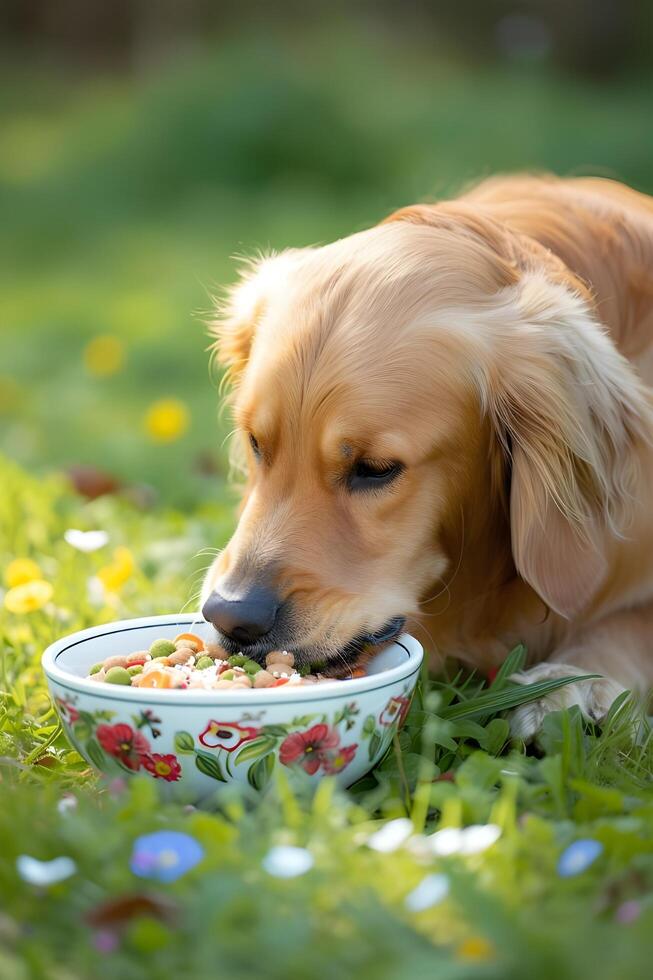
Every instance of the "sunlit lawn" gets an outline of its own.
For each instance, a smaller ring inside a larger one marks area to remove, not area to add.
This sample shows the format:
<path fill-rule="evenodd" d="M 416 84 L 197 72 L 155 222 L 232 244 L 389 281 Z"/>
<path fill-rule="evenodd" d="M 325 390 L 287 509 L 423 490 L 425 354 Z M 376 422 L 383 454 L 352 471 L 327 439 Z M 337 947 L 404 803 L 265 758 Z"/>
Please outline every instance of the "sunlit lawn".
<path fill-rule="evenodd" d="M 602 731 L 585 727 L 576 712 L 551 715 L 537 750 L 510 742 L 500 686 L 484 712 L 467 710 L 488 685 L 483 677 L 424 680 L 402 733 L 377 772 L 345 795 L 325 781 L 315 793 L 293 774 L 273 783 L 265 797 L 222 797 L 201 811 L 159 802 L 153 781 L 103 784 L 65 741 L 47 696 L 38 660 L 45 646 L 61 634 L 112 619 L 194 608 L 203 569 L 233 527 L 235 496 L 227 489 L 225 440 L 230 422 L 218 417 L 218 395 L 209 374 L 203 320 L 213 288 L 234 276 L 233 252 L 326 241 L 376 221 L 393 207 L 452 188 L 484 172 L 519 167 L 607 171 L 651 190 L 647 80 L 619 80 L 602 89 L 535 69 L 473 66 L 368 36 L 339 48 L 327 35 L 285 41 L 281 55 L 268 38 L 236 43 L 148 77 L 84 79 L 5 65 L 0 93 L 0 447 L 22 467 L 0 456 L 0 971 L 3 980 L 169 977 L 397 978 L 633 980 L 649 973 L 653 902 L 653 748 L 649 730 L 628 702 L 616 707 Z M 170 883 L 136 876 L 130 864 L 143 836 L 160 829 L 180 830 L 203 858 Z M 56 471 L 79 463 L 101 468 L 124 483 L 122 491 L 86 503 Z M 34 561 L 41 599 L 21 606 L 10 594 L 13 561 Z M 134 563 L 118 587 L 102 592 L 95 581 L 118 548 L 128 549 Z M 78 551 L 63 539 L 70 527 L 105 530 L 110 542 L 91 555 Z M 288 855 L 270 849 L 286 844 L 307 850 L 310 869 L 288 879 Z M 470 838 L 450 833 L 449 855 L 434 832 L 477 825 Z M 385 845 L 372 835 L 390 820 Z M 40 860 L 68 859 L 46 868 L 19 856 Z"/>
<path fill-rule="evenodd" d="M 58 480 L 36 481 L 4 461 L 0 465 L 0 572 L 10 578 L 16 558 L 33 560 L 39 578 L 53 587 L 51 597 L 31 611 L 16 612 L 15 592 L 6 589 L 0 619 L 0 841 L 0 974 L 3 978 L 172 977 L 183 971 L 194 977 L 222 976 L 247 977 L 425 976 L 610 980 L 645 976 L 653 916 L 653 798 L 650 785 L 653 743 L 626 703 L 616 710 L 602 733 L 584 728 L 576 713 L 550 715 L 542 739 L 543 757 L 510 742 L 498 692 L 493 707 L 474 711 L 481 679 L 424 685 L 400 737 L 381 766 L 346 795 L 326 782 L 314 793 L 295 775 L 275 781 L 264 798 L 223 796 L 199 811 L 158 801 L 153 780 L 136 780 L 131 791 L 119 782 L 101 783 L 67 744 L 49 702 L 38 663 L 43 648 L 59 634 L 112 618 L 178 610 L 194 595 L 206 556 L 198 555 L 208 541 L 223 542 L 231 522 L 230 508 L 216 507 L 196 518 L 159 510 L 144 513 L 116 497 L 85 503 Z M 171 882 L 136 876 L 130 864 L 143 836 L 161 829 L 176 829 L 201 848 L 202 860 Z M 119 547 L 130 549 L 135 564 L 116 590 L 103 593 L 92 585 Z M 92 554 L 79 552 L 62 537 L 67 527 L 106 530 L 110 542 Z M 288 844 L 306 849 L 313 867 L 294 878 L 283 878 L 289 858 L 271 849 Z M 434 831 L 471 825 L 482 828 L 438 846 Z M 389 820 L 385 841 L 369 836 Z M 65 865 L 35 865 L 20 855 Z"/>

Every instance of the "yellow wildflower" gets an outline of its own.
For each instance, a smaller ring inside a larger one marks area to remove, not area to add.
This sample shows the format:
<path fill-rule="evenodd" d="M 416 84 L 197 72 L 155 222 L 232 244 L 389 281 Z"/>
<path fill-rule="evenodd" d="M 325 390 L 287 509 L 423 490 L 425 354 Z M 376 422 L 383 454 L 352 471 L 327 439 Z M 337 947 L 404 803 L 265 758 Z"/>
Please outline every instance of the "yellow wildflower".
<path fill-rule="evenodd" d="M 187 430 L 190 420 L 190 414 L 186 404 L 177 398 L 160 399 L 153 403 L 146 413 L 144 422 L 146 431 L 152 441 L 164 443 L 174 441 L 182 436 Z"/>
<path fill-rule="evenodd" d="M 477 935 L 469 937 L 458 946 L 456 951 L 457 955 L 460 959 L 480 962 L 489 960 L 493 958 L 495 953 L 493 945 L 483 937 Z"/>
<path fill-rule="evenodd" d="M 41 609 L 52 598 L 53 588 L 50 583 L 42 579 L 34 579 L 9 589 L 4 597 L 4 605 L 11 612 L 17 614 L 24 614 Z"/>
<path fill-rule="evenodd" d="M 130 550 L 125 547 L 117 547 L 113 553 L 113 560 L 108 564 L 98 570 L 97 576 L 106 591 L 115 592 L 119 590 L 131 576 L 134 570 L 135 564 L 133 556 Z"/>
<path fill-rule="evenodd" d="M 11 589 L 15 587 L 34 580 L 42 578 L 42 571 L 36 562 L 31 559 L 25 558 L 19 558 L 10 562 L 5 571 L 4 577 L 6 586 Z"/>
<path fill-rule="evenodd" d="M 118 372 L 123 366 L 125 355 L 124 344 L 120 338 L 111 334 L 95 336 L 86 346 L 83 353 L 85 366 L 90 375 L 99 377 L 112 375 Z"/>

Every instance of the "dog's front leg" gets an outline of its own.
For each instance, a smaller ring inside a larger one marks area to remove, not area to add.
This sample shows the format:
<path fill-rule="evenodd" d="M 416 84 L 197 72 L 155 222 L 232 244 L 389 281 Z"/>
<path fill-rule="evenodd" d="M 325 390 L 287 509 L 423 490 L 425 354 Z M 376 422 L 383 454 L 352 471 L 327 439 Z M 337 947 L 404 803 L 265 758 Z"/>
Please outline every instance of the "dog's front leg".
<path fill-rule="evenodd" d="M 512 676 L 512 680 L 524 684 L 580 674 L 601 674 L 600 678 L 570 684 L 544 698 L 519 707 L 511 715 L 511 730 L 514 736 L 530 741 L 541 728 L 545 715 L 552 711 L 577 705 L 585 717 L 599 723 L 604 720 L 614 699 L 626 689 L 640 695 L 645 694 L 653 682 L 653 602 L 643 607 L 613 614 L 579 632 L 574 638 L 554 652 L 548 660 Z"/>

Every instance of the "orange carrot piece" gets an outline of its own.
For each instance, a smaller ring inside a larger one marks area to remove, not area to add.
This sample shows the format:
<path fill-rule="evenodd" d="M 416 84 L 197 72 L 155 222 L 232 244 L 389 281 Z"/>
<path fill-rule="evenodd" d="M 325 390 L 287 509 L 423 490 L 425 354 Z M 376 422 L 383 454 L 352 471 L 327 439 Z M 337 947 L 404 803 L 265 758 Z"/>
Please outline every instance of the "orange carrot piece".
<path fill-rule="evenodd" d="M 145 673 L 139 674 L 135 679 L 135 686 L 146 688 L 151 688 L 166 689 L 172 687 L 172 679 L 168 674 L 163 671 L 154 669 Z"/>
<path fill-rule="evenodd" d="M 191 633 L 182 633 L 175 637 L 174 642 L 175 644 L 182 640 L 189 641 L 197 645 L 198 651 L 205 650 L 204 644 L 201 638 L 195 634 Z"/>

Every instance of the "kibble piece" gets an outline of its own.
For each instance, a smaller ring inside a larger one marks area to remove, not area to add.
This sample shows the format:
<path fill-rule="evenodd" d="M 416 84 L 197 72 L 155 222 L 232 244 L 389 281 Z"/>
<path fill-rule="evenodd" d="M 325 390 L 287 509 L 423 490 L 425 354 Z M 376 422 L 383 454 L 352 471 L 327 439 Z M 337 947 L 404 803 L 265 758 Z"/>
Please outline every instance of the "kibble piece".
<path fill-rule="evenodd" d="M 232 688 L 252 688 L 252 681 L 247 674 L 244 674 L 239 677 L 236 677 L 232 683 Z"/>
<path fill-rule="evenodd" d="M 191 649 L 194 654 L 204 653 L 203 649 L 198 646 L 194 641 L 190 640 L 180 640 L 177 645 L 177 649 L 182 647 L 186 648 Z"/>
<path fill-rule="evenodd" d="M 104 669 L 104 662 L 99 662 L 93 665 L 92 665 L 89 671 L 89 676 L 96 674 Z"/>
<path fill-rule="evenodd" d="M 121 666 L 113 666 L 106 672 L 105 681 L 108 683 L 124 685 L 131 685 L 131 676 L 128 670 Z"/>
<path fill-rule="evenodd" d="M 185 664 L 195 655 L 193 650 L 189 647 L 179 646 L 173 653 L 169 655 L 168 660 L 172 665 Z M 203 659 L 208 659 L 205 656 Z"/>
<path fill-rule="evenodd" d="M 226 653 L 218 644 L 209 642 L 205 644 L 204 653 L 209 656 L 213 659 L 226 659 Z"/>
<path fill-rule="evenodd" d="M 253 685 L 255 689 L 270 687 L 275 683 L 275 679 L 273 675 L 266 670 L 262 669 L 256 673 L 253 679 Z"/>
<path fill-rule="evenodd" d="M 287 651 L 274 651 L 266 656 L 266 665 L 269 666 L 275 663 L 282 664 L 289 667 L 293 667 L 295 662 L 293 653 Z"/>
<path fill-rule="evenodd" d="M 153 659 L 157 659 L 163 657 L 167 657 L 174 653 L 176 649 L 175 644 L 171 641 L 164 639 L 157 639 L 150 645 L 149 652 Z"/>
<path fill-rule="evenodd" d="M 136 664 L 143 665 L 147 661 L 151 659 L 150 655 L 148 651 L 139 651 L 131 654 L 127 657 L 125 666 L 128 667 Z"/>
<path fill-rule="evenodd" d="M 253 675 L 257 673 L 262 669 L 260 664 L 252 660 L 248 660 L 243 664 L 243 668 L 248 675 Z"/>
<path fill-rule="evenodd" d="M 175 645 L 190 646 L 195 652 L 204 651 L 204 644 L 201 638 L 195 634 L 191 633 L 182 633 L 175 637 L 174 641 Z"/>
<path fill-rule="evenodd" d="M 130 676 L 134 676 L 143 672 L 143 666 L 138 664 L 134 664 L 126 668 Z"/>
<path fill-rule="evenodd" d="M 105 672 L 114 667 L 125 667 L 127 662 L 127 656 L 113 656 L 106 659 L 103 664 Z"/>
<path fill-rule="evenodd" d="M 88 679 L 89 679 L 95 682 L 105 682 L 105 674 L 104 669 L 100 671 L 89 675 Z"/>
<path fill-rule="evenodd" d="M 210 657 L 202 656 L 198 658 L 195 664 L 195 667 L 200 670 L 203 670 L 214 666 L 213 661 Z"/>

